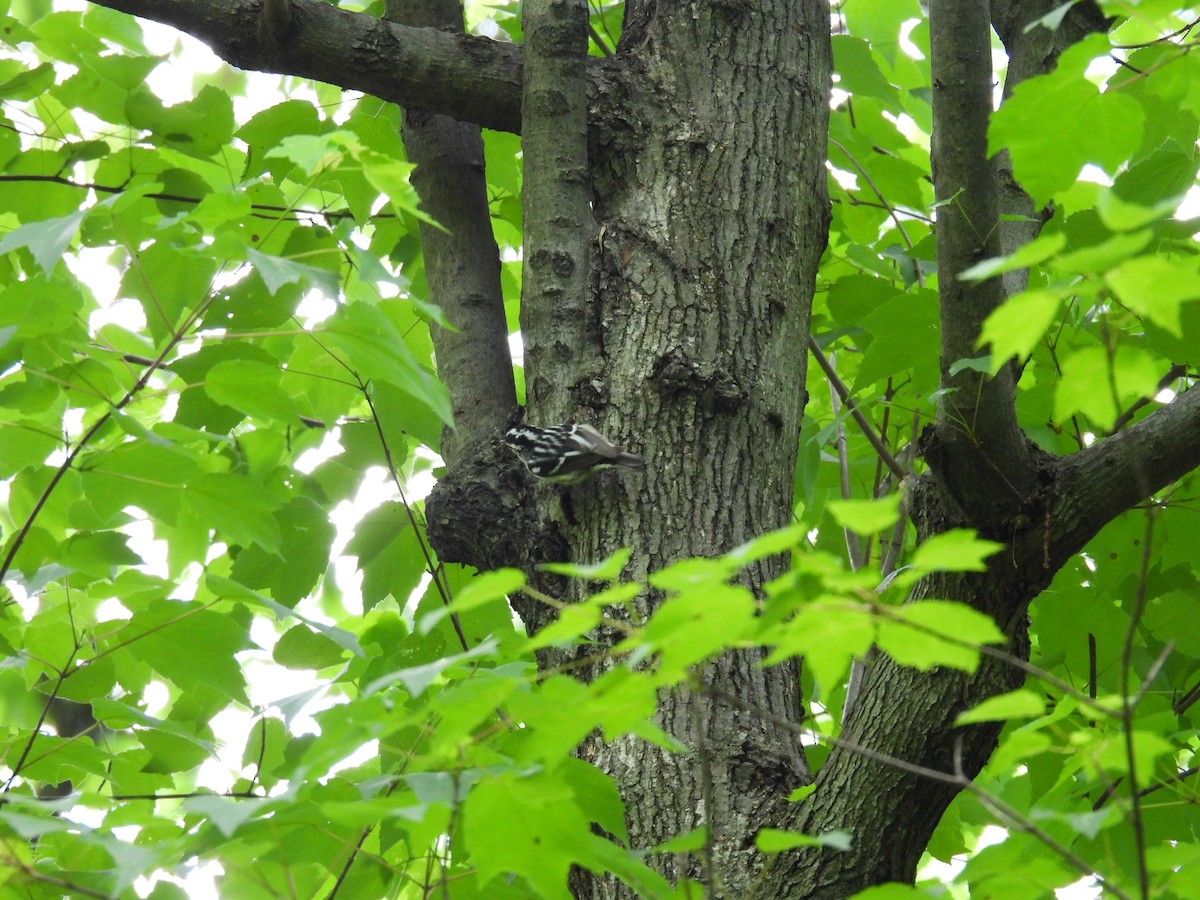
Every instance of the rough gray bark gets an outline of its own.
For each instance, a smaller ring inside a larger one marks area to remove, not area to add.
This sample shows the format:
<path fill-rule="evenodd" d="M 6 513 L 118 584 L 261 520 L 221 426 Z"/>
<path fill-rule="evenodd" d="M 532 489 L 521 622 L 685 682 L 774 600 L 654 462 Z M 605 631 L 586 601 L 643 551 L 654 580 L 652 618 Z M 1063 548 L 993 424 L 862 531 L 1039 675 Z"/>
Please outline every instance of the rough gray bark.
<path fill-rule="evenodd" d="M 1032 489 L 1034 473 L 1026 439 L 1016 424 L 1014 373 L 1005 366 L 993 378 L 968 367 L 954 373 L 954 363 L 981 355 L 975 346 L 985 318 L 1003 302 L 1003 286 L 998 277 L 975 283 L 960 280 L 960 274 L 978 261 L 1000 255 L 998 192 L 994 167 L 988 162 L 987 125 L 992 107 L 992 76 L 989 4 L 932 1 L 929 8 L 933 105 L 932 167 L 937 204 L 937 244 L 941 347 L 941 391 L 936 424 L 923 435 L 922 451 L 949 494 L 969 511 L 988 517 L 1013 511 Z"/>
<path fill-rule="evenodd" d="M 878 761 L 883 756 L 955 776 L 957 754 L 965 776 L 974 777 L 992 753 L 1000 728 L 996 723 L 956 729 L 954 719 L 960 712 L 995 694 L 1020 686 L 1023 674 L 1010 664 L 985 656 L 973 676 L 951 671 L 918 672 L 883 658 L 873 666 L 866 686 L 843 735 L 876 757 L 845 747 L 835 747 L 819 771 L 813 796 L 786 826 L 817 835 L 837 827 L 850 830 L 855 838 L 848 853 L 811 848 L 781 857 L 762 883 L 764 896 L 836 899 L 885 881 L 912 882 L 921 855 L 939 819 L 960 788 Z M 991 560 L 986 574 L 943 574 L 921 581 L 913 596 L 959 599 L 992 616 L 1010 638 L 1009 652 L 1024 659 L 1028 652 L 1026 609 L 1059 569 L 1116 515 L 1186 474 L 1197 465 L 1194 437 L 1200 427 L 1200 391 L 1193 390 L 1130 428 L 1067 458 L 1038 457 L 1038 489 L 1028 500 L 1025 514 L 1011 521 L 1005 549 Z M 910 501 L 922 537 L 961 523 L 945 518 L 952 513 L 932 478 L 917 484 Z"/>
<path fill-rule="evenodd" d="M 622 421 L 637 425 L 632 448 L 648 458 L 645 477 L 615 479 L 575 492 L 568 540 L 579 559 L 594 559 L 620 546 L 633 546 L 632 577 L 693 554 L 716 554 L 788 521 L 797 430 L 804 400 L 806 347 L 814 274 L 825 240 L 828 212 L 824 171 L 830 64 L 827 6 L 820 0 L 778 0 L 752 6 L 631 3 L 610 84 L 595 100 L 592 163 L 600 238 L 597 293 L 610 401 Z M 587 742 L 582 755 L 613 775 L 626 798 L 634 845 L 644 847 L 703 824 L 711 828 L 710 867 L 702 854 L 656 861 L 669 876 L 711 880 L 713 896 L 748 896 L 762 860 L 752 848 L 752 834 L 784 813 L 786 793 L 809 778 L 795 734 L 779 724 L 709 697 L 681 690 L 663 697 L 658 721 L 690 749 L 680 757 L 631 739 Z M 785 722 L 798 723 L 803 716 L 796 665 L 761 668 L 757 652 L 727 655 L 700 675 L 717 692 L 755 699 Z M 629 896 L 614 881 L 581 874 L 573 884 L 577 897 Z M 748 574 L 752 589 L 782 570 L 777 559 Z M 656 598 L 642 597 L 638 612 L 648 612 Z M 751 70 L 772 72 L 769 79 L 746 78 Z M 711 807 L 702 800 L 711 785 Z"/>

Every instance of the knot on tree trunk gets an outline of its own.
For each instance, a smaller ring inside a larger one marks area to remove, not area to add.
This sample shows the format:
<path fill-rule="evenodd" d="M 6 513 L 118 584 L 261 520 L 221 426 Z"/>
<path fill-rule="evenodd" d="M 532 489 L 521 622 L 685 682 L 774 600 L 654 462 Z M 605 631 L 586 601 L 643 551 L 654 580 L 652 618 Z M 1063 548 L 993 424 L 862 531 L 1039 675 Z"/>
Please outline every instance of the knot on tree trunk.
<path fill-rule="evenodd" d="M 435 486 L 427 499 L 425 508 L 429 540 L 441 561 L 467 564 L 482 570 L 513 565 L 527 571 L 541 561 L 567 559 L 568 551 L 562 537 L 537 519 L 534 506 L 528 499 L 529 486 L 519 462 L 498 440 L 490 440 L 463 448 L 459 461 Z"/>

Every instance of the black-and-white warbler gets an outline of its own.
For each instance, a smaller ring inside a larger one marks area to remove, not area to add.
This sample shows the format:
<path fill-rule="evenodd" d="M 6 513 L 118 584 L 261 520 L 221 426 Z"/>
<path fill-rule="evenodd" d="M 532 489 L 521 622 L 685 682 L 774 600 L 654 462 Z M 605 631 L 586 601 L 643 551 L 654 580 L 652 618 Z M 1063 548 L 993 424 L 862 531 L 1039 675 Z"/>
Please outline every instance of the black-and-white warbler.
<path fill-rule="evenodd" d="M 551 482 L 569 484 L 589 479 L 598 469 L 617 466 L 643 471 L 646 465 L 640 456 L 624 451 L 622 447 L 611 442 L 595 429 L 585 424 L 565 424 L 556 426 L 544 427 L 518 425 L 508 429 L 504 438 L 506 444 L 533 475 Z"/>

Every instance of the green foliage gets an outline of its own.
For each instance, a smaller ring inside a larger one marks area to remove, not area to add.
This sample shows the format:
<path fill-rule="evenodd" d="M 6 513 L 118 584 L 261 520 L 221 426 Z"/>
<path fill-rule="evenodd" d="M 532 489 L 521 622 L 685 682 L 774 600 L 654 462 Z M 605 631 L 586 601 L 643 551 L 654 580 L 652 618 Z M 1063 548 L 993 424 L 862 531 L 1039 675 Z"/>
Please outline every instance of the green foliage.
<path fill-rule="evenodd" d="M 1125 17 L 1110 36 L 1094 36 L 1068 50 L 1053 73 L 1024 82 L 992 119 L 991 148 L 1009 150 L 1017 180 L 1051 216 L 1037 239 L 1003 260 L 982 260 L 969 275 L 979 279 L 1028 268 L 1029 286 L 990 316 L 983 329 L 977 360 L 946 360 L 946 365 L 994 373 L 1015 357 L 1021 367 L 1017 412 L 1025 431 L 1048 451 L 1066 455 L 1153 412 L 1194 377 L 1200 336 L 1200 302 L 1193 206 L 1183 201 L 1196 184 L 1197 79 L 1188 41 L 1161 39 L 1178 26 L 1173 4 L 1109 4 L 1106 13 Z M 1196 848 L 1194 828 L 1182 821 L 1196 788 L 1174 776 L 1192 767 L 1198 739 L 1191 707 L 1198 665 L 1182 620 L 1195 601 L 1194 542 L 1189 533 L 1194 476 L 1157 499 L 1152 530 L 1140 510 L 1112 522 L 1032 607 L 1033 662 L 1045 676 L 962 715 L 961 722 L 1010 721 L 999 750 L 977 783 L 1126 892 L 1138 881 L 1137 857 L 1128 781 L 1113 785 L 1134 758 L 1138 790 L 1154 790 L 1141 804 L 1151 882 L 1161 896 L 1188 896 L 1191 875 L 1163 866 L 1163 839 Z M 931 121 L 927 27 L 916 4 L 846 2 L 840 12 L 846 33 L 835 39 L 835 105 L 831 122 L 833 222 L 814 309 L 814 338 L 892 455 L 903 462 L 937 402 L 938 346 L 928 153 Z M 797 512 L 816 548 L 841 557 L 856 546 L 855 564 L 876 570 L 907 565 L 881 593 L 884 603 L 898 602 L 921 570 L 986 564 L 987 546 L 956 547 L 950 533 L 915 550 L 903 543 L 878 499 L 898 487 L 818 367 L 811 367 L 796 494 Z M 979 799 L 965 794 L 953 804 L 928 851 L 941 862 L 970 857 L 950 880 L 958 889 L 989 896 L 1035 896 L 1080 879 L 1080 872 Z M 835 736 L 841 680 L 851 658 L 876 641 L 909 665 L 924 665 L 903 655 L 930 634 L 886 637 L 899 623 L 890 610 L 867 625 L 848 602 L 815 597 L 792 621 L 819 704 L 833 711 L 825 731 Z M 968 668 L 989 637 L 933 607 L 916 622 L 961 639 Z M 971 853 L 986 824 L 1011 829 L 1003 842 Z M 1122 697 L 1144 691 L 1126 722 Z M 1129 672 L 1121 663 L 1129 640 Z M 1130 65 L 1113 66 L 1109 53 Z"/>
<path fill-rule="evenodd" d="M 834 745 L 850 666 L 877 647 L 910 667 L 974 671 L 981 652 L 1004 653 L 995 622 L 943 597 L 901 606 L 904 590 L 923 574 L 1003 564 L 998 543 L 952 531 L 913 548 L 897 484 L 814 365 L 797 472 L 796 525 L 709 560 L 683 560 L 640 583 L 621 578 L 629 555 L 554 570 L 601 588 L 530 639 L 514 624 L 507 597 L 526 589 L 522 573 L 438 568 L 427 550 L 420 497 L 451 410 L 429 343 L 442 318 L 427 296 L 415 225 L 421 220 L 391 105 L 293 81 L 253 82 L 225 70 L 198 78 L 193 97 L 170 103 L 157 94 L 179 51 L 151 52 L 136 20 L 95 6 L 70 12 L 36 0 L 2 8 L 0 158 L 0 464 L 5 592 L 0 600 L 0 883 L 23 896 L 186 896 L 170 879 L 196 879 L 196 862 L 211 864 L 222 896 L 419 897 L 446 888 L 453 897 L 564 897 L 570 866 L 613 872 L 646 897 L 679 896 L 627 842 L 623 805 L 611 780 L 570 754 L 588 735 L 632 736 L 690 755 L 653 720 L 661 689 L 704 690 L 704 662 L 733 647 L 766 646 L 770 662 L 805 657 L 806 743 Z M 1187 480 L 1155 505 L 1110 523 L 1031 610 L 1035 672 L 1027 687 L 967 711 L 959 722 L 1009 722 L 991 764 L 945 816 L 928 858 L 961 863 L 945 878 L 957 896 L 1040 896 L 1081 877 L 1028 823 L 1116 886 L 1137 883 L 1130 783 L 1147 792 L 1139 812 L 1155 894 L 1183 898 L 1200 892 L 1190 770 L 1196 751 L 1196 541 Z M 1070 50 L 1055 73 L 1025 83 L 994 119 L 992 144 L 1009 148 L 1018 180 L 1055 210 L 1041 237 L 1006 260 L 981 261 L 976 278 L 1028 266 L 1030 285 L 988 319 L 974 370 L 1022 362 L 1019 410 L 1025 430 L 1050 452 L 1067 453 L 1152 411 L 1196 364 L 1200 341 L 1200 279 L 1192 227 L 1177 215 L 1195 180 L 1200 107 L 1194 56 L 1170 40 L 1125 53 L 1132 68 L 1092 75 L 1111 43 L 1095 37 Z M 935 405 L 939 369 L 930 176 L 928 34 L 916 1 L 853 0 L 834 43 L 839 93 L 831 127 L 833 223 L 814 313 L 814 337 L 892 454 L 903 460 Z M 519 141 L 511 135 L 484 136 L 495 229 L 506 259 L 516 260 L 521 236 Z M 586 685 L 562 671 L 535 677 L 533 651 L 550 646 L 587 652 L 600 624 L 623 634 L 607 673 Z M 1143 44 L 1168 32 L 1170 4 L 1145 4 L 1115 32 L 1116 43 Z M 758 598 L 735 582 L 745 565 L 786 552 L 793 566 Z M 843 850 L 855 836 L 761 831 L 756 846 L 771 854 L 814 843 Z M 615 45 L 624 4 L 593 4 L 594 54 Z M 468 24 L 491 21 L 519 39 L 516 9 L 468 5 Z M 628 601 L 651 587 L 666 598 L 647 621 L 627 621 Z M 651 852 L 702 853 L 702 828 Z M 884 885 L 860 896 L 926 896 L 933 888 Z M 507 262 L 503 278 L 514 322 L 520 268 Z M 330 514 L 362 493 L 371 497 L 351 524 Z M 1083 165 L 1101 168 L 1111 183 L 1078 180 Z M 907 569 L 880 585 L 880 561 Z M 49 789 L 68 780 L 74 793 L 56 800 Z M 356 576 L 329 566 L 350 556 Z"/>

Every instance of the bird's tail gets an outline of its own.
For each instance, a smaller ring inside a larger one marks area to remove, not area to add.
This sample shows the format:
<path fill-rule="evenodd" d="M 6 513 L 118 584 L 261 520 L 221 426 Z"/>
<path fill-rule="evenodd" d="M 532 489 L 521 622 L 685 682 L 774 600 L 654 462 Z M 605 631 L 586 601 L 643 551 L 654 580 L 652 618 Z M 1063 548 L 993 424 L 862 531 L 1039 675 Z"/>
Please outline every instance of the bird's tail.
<path fill-rule="evenodd" d="M 635 454 L 623 451 L 619 455 L 612 460 L 612 465 L 620 466 L 639 471 L 645 470 L 646 466 L 643 458 Z"/>

